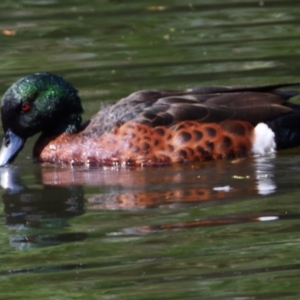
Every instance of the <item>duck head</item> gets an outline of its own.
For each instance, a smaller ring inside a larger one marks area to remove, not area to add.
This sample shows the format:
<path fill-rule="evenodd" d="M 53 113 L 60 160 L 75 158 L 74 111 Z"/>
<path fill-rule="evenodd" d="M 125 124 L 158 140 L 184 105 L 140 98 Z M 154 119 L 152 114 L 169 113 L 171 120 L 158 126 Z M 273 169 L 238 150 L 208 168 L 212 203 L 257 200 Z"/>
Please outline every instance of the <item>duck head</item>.
<path fill-rule="evenodd" d="M 0 167 L 14 160 L 17 155 L 22 149 L 27 138 L 34 135 L 40 131 L 44 134 L 57 135 L 63 132 L 67 132 L 71 133 L 77 131 L 81 123 L 81 115 L 83 112 L 80 99 L 76 90 L 68 83 L 58 76 L 47 73 L 37 73 L 24 77 L 11 86 L 4 95 L 1 104 L 1 118 L 4 134 L 2 145 L 0 152 Z"/>

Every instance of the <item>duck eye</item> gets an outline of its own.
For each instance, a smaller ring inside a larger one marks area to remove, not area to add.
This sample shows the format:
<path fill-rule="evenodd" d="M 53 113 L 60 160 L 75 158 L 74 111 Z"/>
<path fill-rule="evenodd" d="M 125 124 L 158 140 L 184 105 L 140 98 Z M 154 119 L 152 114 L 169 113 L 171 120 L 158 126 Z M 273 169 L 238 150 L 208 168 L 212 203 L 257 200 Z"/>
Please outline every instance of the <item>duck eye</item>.
<path fill-rule="evenodd" d="M 22 112 L 26 112 L 30 110 L 31 106 L 28 102 L 24 102 L 26 103 L 22 103 L 21 110 Z"/>

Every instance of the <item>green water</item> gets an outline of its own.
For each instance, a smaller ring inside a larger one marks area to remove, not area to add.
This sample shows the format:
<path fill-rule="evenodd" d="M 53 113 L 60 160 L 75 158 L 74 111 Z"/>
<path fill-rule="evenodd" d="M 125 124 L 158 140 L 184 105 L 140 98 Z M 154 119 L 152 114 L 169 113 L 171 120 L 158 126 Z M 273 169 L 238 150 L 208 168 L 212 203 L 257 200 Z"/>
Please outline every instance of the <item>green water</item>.
<path fill-rule="evenodd" d="M 43 166 L 33 163 L 31 158 L 32 138 L 12 166 L 0 170 L 0 180 L 2 195 L 0 222 L 0 299 L 300 299 L 300 208 L 300 149 L 294 149 L 269 157 L 134 170 L 77 167 Z M 63 76 L 81 92 L 86 120 L 98 110 L 102 102 L 116 100 L 136 90 L 155 88 L 183 88 L 199 85 L 266 84 L 299 80 L 300 28 L 300 4 L 297 0 L 273 1 L 165 1 L 105 1 L 5 0 L 0 2 L 0 95 L 19 77 L 35 72 L 51 72 Z"/>

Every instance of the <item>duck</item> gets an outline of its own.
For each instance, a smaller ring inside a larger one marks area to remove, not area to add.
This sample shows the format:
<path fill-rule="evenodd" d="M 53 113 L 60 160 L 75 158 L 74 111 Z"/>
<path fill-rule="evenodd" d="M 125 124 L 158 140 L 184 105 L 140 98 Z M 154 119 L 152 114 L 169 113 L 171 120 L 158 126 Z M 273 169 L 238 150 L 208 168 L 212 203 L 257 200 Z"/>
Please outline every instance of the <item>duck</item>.
<path fill-rule="evenodd" d="M 104 166 L 158 166 L 167 164 L 244 157 L 252 155 L 267 155 L 281 149 L 300 146 L 300 106 L 289 101 L 293 97 L 300 95 L 298 91 L 283 88 L 299 86 L 299 82 L 256 86 L 200 86 L 183 90 L 144 90 L 135 92 L 117 102 L 104 105 L 90 120 L 82 122 L 83 109 L 78 92 L 74 87 L 60 76 L 48 73 L 36 73 L 21 78 L 6 91 L 1 102 L 1 120 L 4 134 L 0 154 L 0 167 L 4 166 L 13 162 L 23 147 L 27 139 L 41 132 L 33 148 L 33 157 L 37 162 L 56 164 L 82 164 Z"/>

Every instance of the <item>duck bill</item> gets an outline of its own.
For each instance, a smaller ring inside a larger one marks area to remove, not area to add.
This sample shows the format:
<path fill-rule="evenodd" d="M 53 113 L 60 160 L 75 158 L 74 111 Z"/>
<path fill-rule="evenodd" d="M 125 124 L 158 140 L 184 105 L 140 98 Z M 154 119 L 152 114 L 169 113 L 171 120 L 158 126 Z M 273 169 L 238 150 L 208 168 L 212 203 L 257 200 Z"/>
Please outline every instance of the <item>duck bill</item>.
<path fill-rule="evenodd" d="M 9 129 L 5 132 L 3 139 L 2 146 L 0 152 L 0 167 L 6 165 L 6 164 L 11 162 L 15 159 L 18 154 L 22 149 L 26 139 L 19 136 L 15 134 Z"/>

